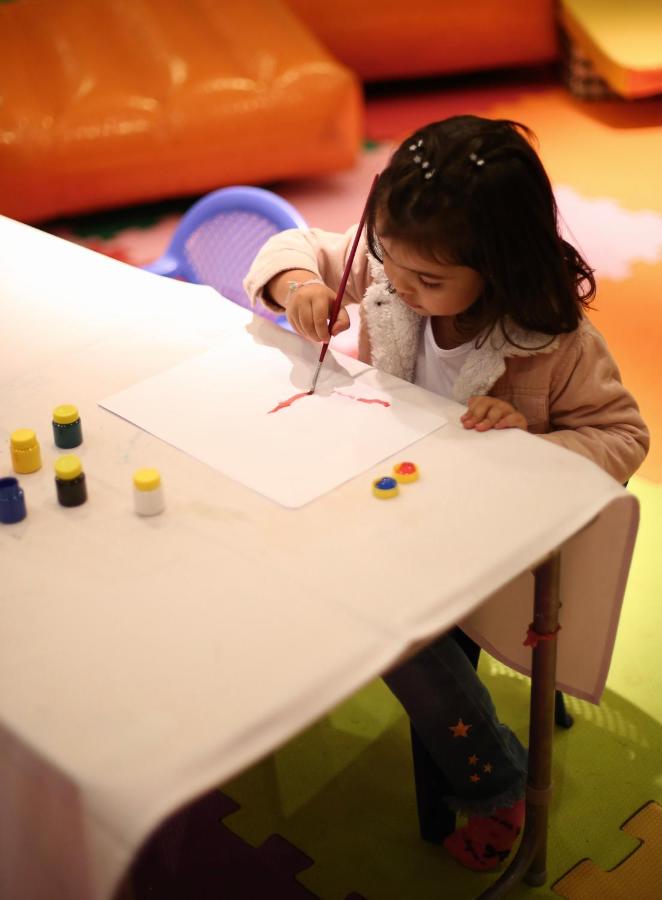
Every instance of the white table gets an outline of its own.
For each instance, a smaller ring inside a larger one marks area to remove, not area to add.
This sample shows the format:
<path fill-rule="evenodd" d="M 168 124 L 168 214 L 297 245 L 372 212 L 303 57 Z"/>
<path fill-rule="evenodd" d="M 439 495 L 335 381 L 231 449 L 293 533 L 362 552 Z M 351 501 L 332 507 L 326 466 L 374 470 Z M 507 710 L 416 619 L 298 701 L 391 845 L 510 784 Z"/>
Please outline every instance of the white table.
<path fill-rule="evenodd" d="M 574 614 L 606 608 L 608 623 L 592 638 L 603 644 L 599 675 L 580 672 L 577 693 L 599 692 L 604 681 L 637 522 L 637 501 L 589 461 L 518 431 L 478 435 L 458 427 L 459 406 L 447 401 L 448 424 L 409 450 L 425 477 L 404 503 L 371 501 L 369 479 L 391 467 L 387 463 L 297 511 L 285 510 L 98 407 L 99 399 L 199 353 L 250 316 L 208 288 L 185 285 L 146 273 L 0 217 L 0 475 L 10 475 L 8 434 L 17 427 L 33 427 L 41 440 L 44 467 L 21 479 L 30 513 L 21 524 L 0 527 L 0 895 L 15 900 L 106 900 L 147 836 L 174 808 L 257 761 L 424 641 L 477 610 L 473 633 L 479 636 L 483 611 L 506 609 L 507 599 L 484 601 L 539 562 L 564 544 L 562 586 L 565 606 L 559 665 L 563 676 L 565 634 L 572 650 Z M 50 410 L 63 401 L 79 405 L 86 439 L 80 450 L 89 486 L 89 503 L 66 511 L 55 502 Z M 162 471 L 168 506 L 164 516 L 143 520 L 132 514 L 131 473 L 146 464 Z M 512 630 L 512 649 L 491 647 L 525 671 L 529 652 L 518 649 L 531 616 L 528 593 Z"/>

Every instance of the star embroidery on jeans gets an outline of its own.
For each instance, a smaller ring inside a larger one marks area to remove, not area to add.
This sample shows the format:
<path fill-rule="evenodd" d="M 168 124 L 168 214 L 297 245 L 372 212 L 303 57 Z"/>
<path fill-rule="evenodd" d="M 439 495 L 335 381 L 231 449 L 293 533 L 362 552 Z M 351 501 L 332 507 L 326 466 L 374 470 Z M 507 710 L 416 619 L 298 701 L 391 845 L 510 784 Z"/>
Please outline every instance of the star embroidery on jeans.
<path fill-rule="evenodd" d="M 491 773 L 492 771 L 492 767 L 491 763 L 488 763 L 483 766 L 483 771 L 486 773 Z"/>
<path fill-rule="evenodd" d="M 474 774 L 470 776 L 470 780 L 475 783 L 479 782 L 480 781 L 480 777 L 478 774 Z"/>
<path fill-rule="evenodd" d="M 474 766 L 472 765 L 477 765 L 478 761 L 478 758 L 475 754 L 468 757 L 468 764 Z"/>
<path fill-rule="evenodd" d="M 453 738 L 462 737 L 468 737 L 468 732 L 472 725 L 466 725 L 460 717 L 458 723 L 453 726 L 449 726 L 449 730 L 453 731 Z"/>

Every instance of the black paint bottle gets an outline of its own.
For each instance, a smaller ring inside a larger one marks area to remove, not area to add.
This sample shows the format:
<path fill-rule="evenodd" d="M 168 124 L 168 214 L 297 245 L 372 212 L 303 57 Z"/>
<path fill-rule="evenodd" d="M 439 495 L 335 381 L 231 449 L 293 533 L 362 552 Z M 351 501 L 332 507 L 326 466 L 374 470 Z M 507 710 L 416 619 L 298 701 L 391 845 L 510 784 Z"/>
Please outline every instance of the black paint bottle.
<path fill-rule="evenodd" d="M 60 457 L 56 462 L 55 467 L 56 476 L 55 481 L 58 500 L 61 505 L 67 507 L 73 507 L 81 505 L 87 500 L 87 491 L 85 477 L 79 458 L 72 454 Z"/>

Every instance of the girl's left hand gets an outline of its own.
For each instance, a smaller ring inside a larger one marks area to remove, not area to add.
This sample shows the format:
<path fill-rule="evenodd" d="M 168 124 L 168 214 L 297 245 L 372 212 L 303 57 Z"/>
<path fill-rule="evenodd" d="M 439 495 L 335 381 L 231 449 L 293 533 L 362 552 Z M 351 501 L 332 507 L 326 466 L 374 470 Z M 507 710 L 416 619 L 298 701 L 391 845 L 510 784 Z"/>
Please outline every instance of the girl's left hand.
<path fill-rule="evenodd" d="M 481 432 L 493 429 L 518 428 L 528 431 L 528 424 L 524 416 L 520 413 L 510 404 L 505 401 L 489 396 L 472 396 L 469 400 L 467 412 L 460 418 L 465 429 L 474 429 Z"/>

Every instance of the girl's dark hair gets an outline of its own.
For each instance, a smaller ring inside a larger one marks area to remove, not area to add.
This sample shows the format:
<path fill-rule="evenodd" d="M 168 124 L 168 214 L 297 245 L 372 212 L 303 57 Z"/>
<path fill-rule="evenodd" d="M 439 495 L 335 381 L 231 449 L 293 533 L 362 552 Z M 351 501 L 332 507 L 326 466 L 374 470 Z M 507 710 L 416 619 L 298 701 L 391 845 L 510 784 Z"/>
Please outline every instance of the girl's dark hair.
<path fill-rule="evenodd" d="M 552 335 L 575 330 L 596 292 L 593 272 L 577 250 L 559 235 L 558 212 L 550 181 L 531 142 L 535 137 L 527 127 L 509 120 L 492 120 L 467 115 L 449 118 L 418 130 L 400 146 L 381 175 L 368 207 L 367 232 L 370 253 L 381 262 L 378 234 L 406 243 L 421 255 L 434 258 L 440 263 L 467 266 L 477 271 L 486 282 L 482 296 L 455 320 L 461 333 L 488 333 L 507 316 L 522 328 Z"/>

